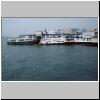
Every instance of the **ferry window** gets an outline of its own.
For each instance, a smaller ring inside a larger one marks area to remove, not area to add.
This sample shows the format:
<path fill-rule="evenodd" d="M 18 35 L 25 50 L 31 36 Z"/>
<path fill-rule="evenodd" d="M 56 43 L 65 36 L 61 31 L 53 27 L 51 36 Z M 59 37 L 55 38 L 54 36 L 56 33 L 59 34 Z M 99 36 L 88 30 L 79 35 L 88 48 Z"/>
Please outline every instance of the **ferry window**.
<path fill-rule="evenodd" d="M 25 36 L 24 35 L 20 35 L 19 38 L 25 38 Z"/>
<path fill-rule="evenodd" d="M 36 38 L 36 36 L 32 37 L 35 38 Z"/>
<path fill-rule="evenodd" d="M 32 35 L 29 35 L 31 36 L 27 36 L 30 38 L 32 38 Z"/>
<path fill-rule="evenodd" d="M 18 41 L 20 41 L 21 42 L 25 40 L 23 39 L 22 39 Z"/>
<path fill-rule="evenodd" d="M 17 40 L 12 40 L 10 41 L 15 42 Z"/>
<path fill-rule="evenodd" d="M 87 39 L 88 42 L 90 39 Z"/>
<path fill-rule="evenodd" d="M 91 41 L 91 39 L 88 39 L 88 41 Z"/>
<path fill-rule="evenodd" d="M 25 40 L 29 40 L 31 39 L 27 39 Z"/>

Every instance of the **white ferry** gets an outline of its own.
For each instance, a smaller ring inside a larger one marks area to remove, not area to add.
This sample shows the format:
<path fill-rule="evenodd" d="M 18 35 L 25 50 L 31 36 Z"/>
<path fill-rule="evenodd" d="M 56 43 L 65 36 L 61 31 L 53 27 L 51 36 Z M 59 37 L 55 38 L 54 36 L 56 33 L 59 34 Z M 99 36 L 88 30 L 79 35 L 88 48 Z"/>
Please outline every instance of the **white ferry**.
<path fill-rule="evenodd" d="M 44 34 L 41 39 L 40 43 L 38 44 L 65 44 L 65 37 L 64 37 L 59 34 Z"/>

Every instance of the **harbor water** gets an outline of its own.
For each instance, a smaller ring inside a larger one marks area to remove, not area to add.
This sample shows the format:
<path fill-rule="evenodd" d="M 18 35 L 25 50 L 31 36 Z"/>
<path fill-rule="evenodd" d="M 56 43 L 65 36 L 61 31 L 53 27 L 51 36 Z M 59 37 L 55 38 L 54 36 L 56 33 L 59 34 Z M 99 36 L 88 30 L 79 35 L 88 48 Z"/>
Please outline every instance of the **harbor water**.
<path fill-rule="evenodd" d="M 2 80 L 5 81 L 97 81 L 98 79 L 98 47 L 91 46 L 77 45 L 7 45 L 7 38 L 3 38 L 2 36 L 2 59 Z"/>

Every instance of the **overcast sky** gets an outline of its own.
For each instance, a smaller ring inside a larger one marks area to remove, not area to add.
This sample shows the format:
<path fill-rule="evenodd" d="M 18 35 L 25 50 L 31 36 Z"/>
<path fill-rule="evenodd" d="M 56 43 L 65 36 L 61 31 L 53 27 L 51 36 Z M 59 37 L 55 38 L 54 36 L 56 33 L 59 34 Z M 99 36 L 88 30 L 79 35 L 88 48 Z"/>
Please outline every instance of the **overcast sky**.
<path fill-rule="evenodd" d="M 30 34 L 35 32 L 36 31 L 43 31 L 45 28 L 49 30 L 57 29 L 62 28 L 80 28 L 80 29 L 84 28 L 88 29 L 97 28 L 98 22 L 97 18 L 2 18 L 2 35 L 5 36 L 18 36 L 20 34 Z"/>

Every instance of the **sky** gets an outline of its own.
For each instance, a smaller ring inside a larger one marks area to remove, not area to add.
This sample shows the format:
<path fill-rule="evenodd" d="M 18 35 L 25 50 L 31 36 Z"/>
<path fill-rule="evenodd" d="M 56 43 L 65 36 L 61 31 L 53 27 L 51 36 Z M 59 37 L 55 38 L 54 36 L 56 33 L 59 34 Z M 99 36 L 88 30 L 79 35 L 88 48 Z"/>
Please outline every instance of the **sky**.
<path fill-rule="evenodd" d="M 96 18 L 2 18 L 2 36 L 6 36 L 10 37 L 17 36 L 20 34 L 32 34 L 37 31 L 42 31 L 46 28 L 48 30 L 60 29 L 65 28 L 77 28 L 82 29 L 84 28 L 89 29 L 93 29 L 98 27 L 98 19 Z"/>

